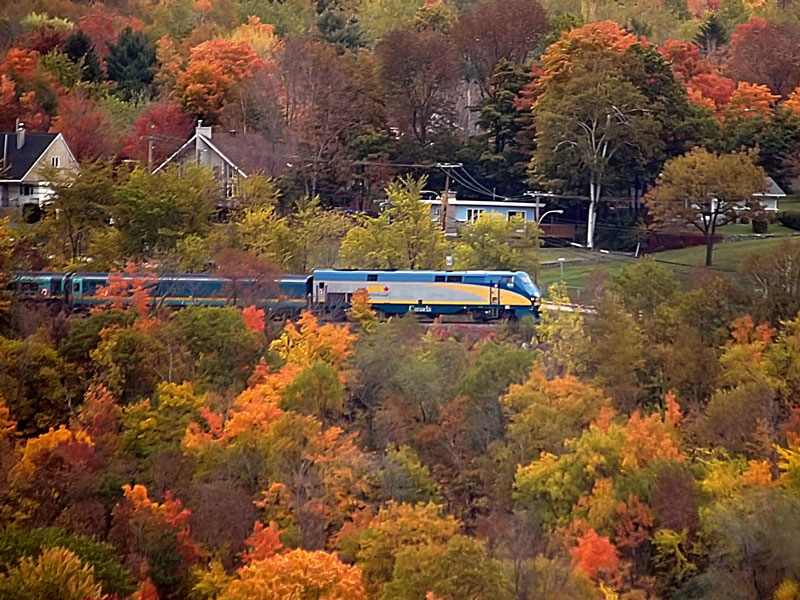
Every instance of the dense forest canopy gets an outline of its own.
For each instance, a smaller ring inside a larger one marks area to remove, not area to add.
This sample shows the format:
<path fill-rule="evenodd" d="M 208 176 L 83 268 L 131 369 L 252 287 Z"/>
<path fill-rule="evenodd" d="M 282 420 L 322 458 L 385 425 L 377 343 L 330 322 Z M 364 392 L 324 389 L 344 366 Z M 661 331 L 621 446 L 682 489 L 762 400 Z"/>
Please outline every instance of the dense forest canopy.
<path fill-rule="evenodd" d="M 565 195 L 561 210 L 578 200 L 591 221 L 610 224 L 597 243 L 636 246 L 640 227 L 684 225 L 704 231 L 710 263 L 716 230 L 761 191 L 766 174 L 787 186 L 797 173 L 800 121 L 800 5 L 790 1 L 420 0 L 8 0 L 0 4 L 0 131 L 63 132 L 81 168 L 44 170 L 52 195 L 35 219 L 19 213 L 0 219 L 0 598 L 84 600 L 534 600 L 799 599 L 800 575 L 800 242 L 785 239 L 741 260 L 737 271 L 707 266 L 678 279 L 665 260 L 631 258 L 588 277 L 594 304 L 589 309 L 573 306 L 566 285 L 552 286 L 540 317 L 486 326 L 421 322 L 412 315 L 385 319 L 371 308 L 367 290 L 354 294 L 347 322 L 329 322 L 315 313 L 279 322 L 245 296 L 227 306 L 164 307 L 149 285 L 159 273 L 209 273 L 270 286 L 283 273 L 310 273 L 314 268 L 540 270 L 539 228 L 485 214 L 448 237 L 421 198 L 446 183 L 438 163 L 463 163 L 446 181 L 458 193 L 516 197 L 532 186 Z M 218 173 L 194 164 L 158 166 L 192 135 L 200 121 L 216 133 L 259 136 L 282 151 L 280 173 L 240 178 L 221 203 Z M 45 295 L 34 302 L 7 291 L 15 270 L 111 271 L 92 310 L 74 312 Z M 615 210 L 611 198 L 635 197 L 630 211 Z"/>

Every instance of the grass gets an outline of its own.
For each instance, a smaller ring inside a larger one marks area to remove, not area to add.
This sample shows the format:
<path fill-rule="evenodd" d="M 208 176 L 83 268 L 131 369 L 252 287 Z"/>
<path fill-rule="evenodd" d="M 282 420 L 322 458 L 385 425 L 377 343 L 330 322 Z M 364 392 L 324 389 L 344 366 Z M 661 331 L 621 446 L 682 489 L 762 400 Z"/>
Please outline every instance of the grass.
<path fill-rule="evenodd" d="M 714 268 L 720 272 L 734 275 L 739 265 L 748 254 L 767 252 L 781 242 L 784 238 L 766 238 L 742 241 L 715 243 L 713 258 Z M 635 259 L 616 257 L 592 264 L 565 263 L 563 271 L 565 282 L 573 299 L 580 301 L 590 275 L 594 272 L 601 272 L 611 276 L 619 272 L 622 268 L 635 263 Z M 651 256 L 673 271 L 679 278 L 684 279 L 697 267 L 703 267 L 705 260 L 705 246 L 692 247 L 656 253 Z M 561 272 L 558 264 L 543 266 L 538 276 L 540 289 L 546 290 L 548 286 L 559 281 Z M 588 255 L 586 251 L 575 249 L 583 258 Z M 562 252 L 562 249 L 542 249 Z M 595 255 L 598 259 L 602 259 L 604 255 Z M 550 258 L 542 258 L 542 262 L 547 262 Z M 574 254 L 569 255 L 574 258 Z"/>
<path fill-rule="evenodd" d="M 751 224 L 730 224 L 719 228 L 717 231 L 723 235 L 745 235 L 753 233 Z M 769 224 L 768 232 L 769 234 L 782 235 L 791 235 L 800 233 L 796 230 L 782 226 L 779 223 Z"/>

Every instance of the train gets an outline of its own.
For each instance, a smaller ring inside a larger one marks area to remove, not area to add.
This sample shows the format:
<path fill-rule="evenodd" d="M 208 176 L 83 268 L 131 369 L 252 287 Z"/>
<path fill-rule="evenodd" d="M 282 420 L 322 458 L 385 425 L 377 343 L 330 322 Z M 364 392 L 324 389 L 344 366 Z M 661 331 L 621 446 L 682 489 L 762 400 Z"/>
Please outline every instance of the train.
<path fill-rule="evenodd" d="M 365 289 L 372 308 L 382 317 L 412 313 L 431 318 L 444 316 L 481 322 L 502 319 L 518 319 L 529 315 L 538 320 L 542 294 L 527 273 L 519 271 L 356 270 L 321 269 L 310 274 L 262 277 L 245 276 L 235 277 L 206 274 L 163 274 L 141 277 L 140 282 L 158 306 L 174 307 L 197 306 L 239 306 L 254 305 L 267 309 L 271 317 L 294 317 L 304 310 L 327 316 L 333 320 L 346 318 L 354 292 Z M 109 297 L 103 294 L 109 284 L 110 273 L 70 272 L 39 272 L 14 272 L 10 286 L 12 293 L 21 299 L 62 305 L 72 309 L 88 308 L 109 302 Z M 133 275 L 118 275 L 114 278 L 133 283 Z"/>

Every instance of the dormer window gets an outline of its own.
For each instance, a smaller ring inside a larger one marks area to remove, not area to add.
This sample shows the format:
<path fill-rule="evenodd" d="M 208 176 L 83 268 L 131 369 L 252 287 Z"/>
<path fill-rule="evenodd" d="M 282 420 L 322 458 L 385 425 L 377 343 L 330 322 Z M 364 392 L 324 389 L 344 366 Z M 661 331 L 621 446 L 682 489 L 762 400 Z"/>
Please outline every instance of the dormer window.
<path fill-rule="evenodd" d="M 53 156 L 51 159 L 51 165 L 56 168 L 60 167 L 60 157 L 58 156 Z"/>

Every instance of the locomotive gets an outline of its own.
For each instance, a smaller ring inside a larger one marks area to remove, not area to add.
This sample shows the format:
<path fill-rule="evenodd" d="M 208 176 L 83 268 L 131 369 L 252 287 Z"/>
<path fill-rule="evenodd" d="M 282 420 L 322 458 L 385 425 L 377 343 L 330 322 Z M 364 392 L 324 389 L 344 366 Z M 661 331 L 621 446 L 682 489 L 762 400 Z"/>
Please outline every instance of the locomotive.
<path fill-rule="evenodd" d="M 205 274 L 162 274 L 144 279 L 144 287 L 157 305 L 170 307 L 199 306 L 238 306 L 255 305 L 268 310 L 271 317 L 294 317 L 304 310 L 343 319 L 357 290 L 365 288 L 372 308 L 381 316 L 400 315 L 410 312 L 429 318 L 445 315 L 477 321 L 517 318 L 529 315 L 537 319 L 541 298 L 540 292 L 527 273 L 518 271 L 349 270 L 326 269 L 314 271 L 311 275 L 291 275 L 271 278 L 233 277 Z M 109 302 L 103 291 L 109 282 L 109 273 L 67 272 L 17 272 L 12 276 L 11 291 L 22 299 L 61 304 L 74 310 Z M 132 282 L 132 276 L 116 275 L 123 282 Z"/>

